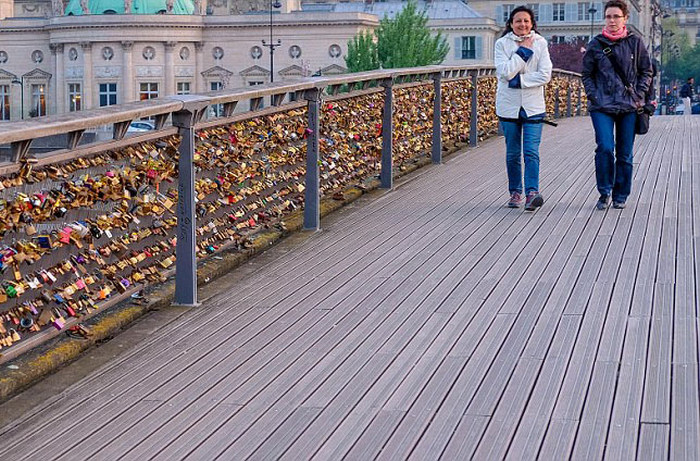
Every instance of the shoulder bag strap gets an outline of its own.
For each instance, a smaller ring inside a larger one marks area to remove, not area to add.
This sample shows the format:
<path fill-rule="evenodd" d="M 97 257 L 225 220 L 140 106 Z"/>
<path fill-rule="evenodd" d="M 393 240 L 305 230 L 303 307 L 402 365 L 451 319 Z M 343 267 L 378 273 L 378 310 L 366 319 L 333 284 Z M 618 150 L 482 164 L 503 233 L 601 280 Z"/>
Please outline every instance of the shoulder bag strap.
<path fill-rule="evenodd" d="M 612 48 L 597 38 L 599 42 L 603 47 L 602 51 L 609 60 L 619 78 L 621 79 L 626 89 L 631 89 L 630 83 L 627 78 L 615 57 Z"/>

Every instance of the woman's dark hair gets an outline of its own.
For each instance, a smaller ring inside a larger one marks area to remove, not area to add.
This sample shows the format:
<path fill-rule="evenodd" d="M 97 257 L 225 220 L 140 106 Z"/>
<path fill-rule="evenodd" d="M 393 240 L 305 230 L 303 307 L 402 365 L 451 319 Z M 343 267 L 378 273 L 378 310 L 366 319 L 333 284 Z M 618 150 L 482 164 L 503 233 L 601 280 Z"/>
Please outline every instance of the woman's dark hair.
<path fill-rule="evenodd" d="M 605 5 L 604 9 L 604 13 L 607 9 L 612 8 L 618 8 L 622 11 L 623 15 L 623 16 L 628 17 L 629 15 L 629 10 L 627 5 L 624 1 L 620 0 L 609 0 Z"/>
<path fill-rule="evenodd" d="M 505 30 L 502 35 L 503 36 L 513 31 L 512 24 L 514 17 L 517 13 L 524 12 L 528 13 L 530 17 L 532 24 L 532 30 L 537 32 L 536 27 L 535 15 L 532 9 L 531 9 L 526 6 L 522 5 L 513 9 L 510 14 L 507 21 L 506 20 Z"/>

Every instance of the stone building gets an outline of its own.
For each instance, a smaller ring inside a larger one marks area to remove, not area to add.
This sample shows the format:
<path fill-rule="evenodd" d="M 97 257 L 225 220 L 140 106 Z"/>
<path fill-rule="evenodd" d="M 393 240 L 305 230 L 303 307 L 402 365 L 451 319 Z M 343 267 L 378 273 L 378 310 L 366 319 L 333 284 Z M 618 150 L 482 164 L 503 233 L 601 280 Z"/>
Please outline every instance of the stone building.
<path fill-rule="evenodd" d="M 200 0 L 70 0 L 64 4 L 62 0 L 0 0 L 0 11 L 5 17 L 0 24 L 0 121 L 62 113 L 176 94 L 199 93 L 226 87 L 247 86 L 317 74 L 327 75 L 346 72 L 344 57 L 348 41 L 359 32 L 378 27 L 380 17 L 397 13 L 406 3 L 394 2 L 371 4 L 357 3 L 303 4 L 296 0 L 242 3 L 229 0 L 212 0 L 206 5 Z M 494 38 L 499 30 L 493 20 L 480 15 L 460 0 L 445 0 L 418 4 L 430 14 L 429 26 L 443 31 L 454 48 L 444 63 L 481 64 L 492 60 Z M 274 62 L 270 56 L 269 43 L 274 44 Z"/>

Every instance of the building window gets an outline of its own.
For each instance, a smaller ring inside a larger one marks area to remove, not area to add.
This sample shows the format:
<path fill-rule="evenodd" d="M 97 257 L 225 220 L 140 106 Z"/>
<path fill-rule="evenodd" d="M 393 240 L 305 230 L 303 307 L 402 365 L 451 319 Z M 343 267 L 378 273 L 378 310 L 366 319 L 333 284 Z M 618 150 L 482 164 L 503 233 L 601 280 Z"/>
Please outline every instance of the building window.
<path fill-rule="evenodd" d="M 556 36 L 556 35 L 551 37 L 550 42 L 552 44 L 561 44 L 566 43 L 566 36 Z"/>
<path fill-rule="evenodd" d="M 153 99 L 157 98 L 159 94 L 158 89 L 158 83 L 140 83 L 140 89 L 139 96 L 140 100 L 146 100 Z"/>
<path fill-rule="evenodd" d="M 177 82 L 177 93 L 175 94 L 182 95 L 190 94 L 190 82 Z"/>
<path fill-rule="evenodd" d="M 81 110 L 81 85 L 77 83 L 68 84 L 69 106 L 69 111 L 72 112 Z"/>
<path fill-rule="evenodd" d="M 223 104 L 215 104 L 210 107 L 212 116 L 219 117 L 223 115 Z M 210 81 L 210 87 L 211 91 L 216 91 L 220 90 L 224 87 L 222 81 Z"/>
<path fill-rule="evenodd" d="M 462 37 L 461 56 L 462 59 L 476 59 L 476 37 L 472 36 L 466 36 Z"/>
<path fill-rule="evenodd" d="M 535 16 L 535 22 L 539 21 L 539 4 L 527 4 L 527 7 L 531 9 L 533 12 Z"/>
<path fill-rule="evenodd" d="M 100 83 L 99 86 L 99 103 L 100 107 L 115 105 L 117 104 L 117 83 Z"/>
<path fill-rule="evenodd" d="M 503 7 L 503 22 L 505 23 L 507 22 L 512 11 L 515 7 L 515 5 L 513 4 L 504 4 Z"/>
<path fill-rule="evenodd" d="M 592 4 L 588 3 L 583 3 L 579 2 L 578 5 L 578 20 L 581 21 L 587 21 L 591 20 L 591 16 L 589 12 L 588 11 Z"/>
<path fill-rule="evenodd" d="M 565 4 L 563 3 L 554 3 L 553 6 L 553 12 L 552 21 L 555 22 L 561 22 L 565 21 Z"/>
<path fill-rule="evenodd" d="M 46 111 L 46 101 L 45 84 L 31 84 L 32 105 L 31 106 L 32 108 L 29 115 L 32 117 L 45 116 L 47 112 Z"/>
<path fill-rule="evenodd" d="M 0 120 L 5 121 L 10 120 L 10 89 L 9 85 L 0 85 Z"/>

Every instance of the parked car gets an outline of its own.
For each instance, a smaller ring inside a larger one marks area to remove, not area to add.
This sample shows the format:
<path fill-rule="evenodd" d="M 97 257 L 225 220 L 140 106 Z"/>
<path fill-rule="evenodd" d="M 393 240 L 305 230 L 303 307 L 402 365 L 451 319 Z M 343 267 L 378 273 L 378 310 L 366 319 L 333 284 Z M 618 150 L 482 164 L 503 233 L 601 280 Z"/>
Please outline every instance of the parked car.
<path fill-rule="evenodd" d="M 145 132 L 150 131 L 155 129 L 155 125 L 153 122 L 145 120 L 139 120 L 131 122 L 127 132 Z"/>

